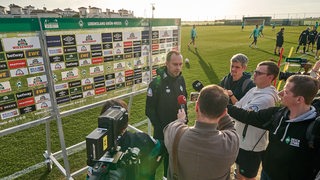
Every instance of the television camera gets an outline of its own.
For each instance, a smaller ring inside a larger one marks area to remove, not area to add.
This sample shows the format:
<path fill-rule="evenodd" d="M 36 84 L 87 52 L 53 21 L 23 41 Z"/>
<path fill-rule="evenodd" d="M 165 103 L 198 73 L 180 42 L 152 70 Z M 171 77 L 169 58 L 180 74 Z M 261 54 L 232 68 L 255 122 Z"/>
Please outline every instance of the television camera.
<path fill-rule="evenodd" d="M 285 81 L 291 76 L 297 74 L 310 75 L 309 71 L 312 67 L 312 65 L 313 64 L 309 63 L 307 59 L 297 58 L 288 58 L 287 57 L 286 62 L 293 63 L 295 63 L 300 64 L 300 68 L 298 72 L 280 72 L 279 75 L 279 80 L 283 80 Z M 301 70 L 303 67 L 304 71 L 302 73 Z"/>
<path fill-rule="evenodd" d="M 87 159 L 87 165 L 92 167 L 90 174 L 89 179 L 105 179 L 108 175 L 111 170 L 115 170 L 118 168 L 135 165 L 140 163 L 139 155 L 140 149 L 135 147 L 129 148 L 124 152 L 120 151 L 121 148 L 118 143 L 122 136 L 122 131 L 127 127 L 128 123 L 128 114 L 125 108 L 118 106 L 113 106 L 106 110 L 103 114 L 99 116 L 98 121 L 98 127 L 93 131 L 86 137 Z"/>

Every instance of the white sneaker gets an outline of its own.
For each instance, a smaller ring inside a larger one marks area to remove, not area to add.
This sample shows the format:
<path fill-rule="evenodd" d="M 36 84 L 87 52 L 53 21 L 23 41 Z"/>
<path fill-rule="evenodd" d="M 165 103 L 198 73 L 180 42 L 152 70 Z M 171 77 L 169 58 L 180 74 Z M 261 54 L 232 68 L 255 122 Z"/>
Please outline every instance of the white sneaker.
<path fill-rule="evenodd" d="M 162 180 L 167 180 L 167 178 L 165 177 L 163 177 Z"/>

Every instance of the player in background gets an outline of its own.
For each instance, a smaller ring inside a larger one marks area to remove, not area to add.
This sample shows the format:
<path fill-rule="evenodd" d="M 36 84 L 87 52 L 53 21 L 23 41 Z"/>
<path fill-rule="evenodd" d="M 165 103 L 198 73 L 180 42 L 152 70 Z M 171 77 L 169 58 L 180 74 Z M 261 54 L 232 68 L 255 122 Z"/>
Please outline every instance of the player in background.
<path fill-rule="evenodd" d="M 259 28 L 260 37 L 262 35 L 263 38 L 264 36 L 263 32 L 264 26 L 264 24 L 261 24 Z"/>
<path fill-rule="evenodd" d="M 307 27 L 307 29 L 301 32 L 300 37 L 299 35 L 299 40 L 298 45 L 296 49 L 296 53 L 298 53 L 298 51 L 301 45 L 303 45 L 303 51 L 304 55 L 306 51 L 306 46 L 309 34 L 310 27 Z"/>
<path fill-rule="evenodd" d="M 283 44 L 284 40 L 284 35 L 283 37 L 284 29 L 285 28 L 281 28 L 281 30 L 277 33 L 276 38 L 276 45 L 274 50 L 274 54 L 276 55 L 280 55 L 280 50 Z"/>
<path fill-rule="evenodd" d="M 259 29 L 257 24 L 256 26 L 252 33 L 250 34 L 249 39 L 253 36 L 254 38 L 253 42 L 248 46 L 251 47 L 252 47 L 253 44 L 256 49 L 257 47 L 257 40 L 259 35 L 260 37 L 260 34 Z"/>
<path fill-rule="evenodd" d="M 313 52 L 313 48 L 315 43 L 315 38 L 317 35 L 317 31 L 314 25 L 313 28 L 309 33 L 308 40 L 308 44 L 306 52 L 310 51 L 309 50 L 309 47 L 311 43 L 311 52 Z"/>
<path fill-rule="evenodd" d="M 193 44 L 193 46 L 196 50 L 197 49 L 195 39 L 197 38 L 197 34 L 196 27 L 194 24 L 193 27 L 191 31 L 191 39 L 189 43 L 188 44 L 188 48 L 190 48 L 190 44 Z"/>

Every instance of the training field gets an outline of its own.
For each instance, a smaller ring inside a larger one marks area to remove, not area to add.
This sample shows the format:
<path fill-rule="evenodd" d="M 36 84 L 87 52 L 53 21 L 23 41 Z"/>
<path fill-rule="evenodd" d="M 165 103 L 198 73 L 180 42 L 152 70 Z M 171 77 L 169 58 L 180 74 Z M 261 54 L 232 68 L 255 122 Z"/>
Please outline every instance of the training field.
<path fill-rule="evenodd" d="M 200 26 L 196 27 L 198 36 L 196 40 L 198 51 L 195 51 L 193 47 L 188 50 L 187 45 L 190 39 L 190 34 L 191 26 L 187 26 L 181 28 L 181 51 L 184 57 L 190 59 L 190 64 L 183 67 L 183 74 L 185 78 L 189 94 L 193 91 L 192 86 L 192 82 L 196 80 L 200 81 L 205 85 L 218 83 L 229 71 L 229 61 L 232 56 L 237 53 L 245 53 L 249 58 L 248 72 L 252 72 L 260 61 L 268 60 L 272 59 L 277 61 L 279 57 L 273 54 L 275 46 L 275 35 L 282 28 L 278 25 L 273 32 L 271 26 L 265 26 L 264 31 L 264 37 L 258 38 L 258 48 L 250 48 L 249 45 L 254 38 L 248 39 L 254 27 L 255 26 L 246 26 L 242 32 L 240 26 Z M 46 148 L 45 125 L 40 125 L 35 127 L 9 135 L 0 138 L 0 179 L 7 176 L 44 161 L 43 153 Z M 68 147 L 85 140 L 86 136 L 97 127 L 97 118 L 101 108 L 95 108 L 82 113 L 63 118 L 63 128 L 66 146 Z M 284 55 L 288 56 L 291 47 L 296 48 L 300 33 L 307 28 L 303 26 L 295 26 L 291 27 L 285 27 L 284 38 Z M 147 118 L 144 114 L 145 98 L 145 94 L 134 96 L 129 123 L 134 124 Z M 54 164 L 52 172 L 48 173 L 46 167 L 42 167 L 26 175 L 20 177 L 17 179 L 65 179 Z M 84 150 L 68 156 L 72 173 L 86 165 L 86 152 Z M 53 120 L 51 126 L 52 153 L 61 150 L 56 124 Z M 295 48 L 291 57 L 300 57 L 307 58 L 311 63 L 315 63 L 314 54 L 295 54 Z M 190 124 L 194 124 L 194 114 L 193 110 L 194 104 L 189 104 L 189 120 Z M 137 127 L 143 131 L 147 131 L 147 125 Z M 160 180 L 162 173 L 162 165 L 157 174 Z M 80 175 L 74 179 L 84 179 L 85 175 Z M 62 159 L 60 164 L 64 165 Z"/>

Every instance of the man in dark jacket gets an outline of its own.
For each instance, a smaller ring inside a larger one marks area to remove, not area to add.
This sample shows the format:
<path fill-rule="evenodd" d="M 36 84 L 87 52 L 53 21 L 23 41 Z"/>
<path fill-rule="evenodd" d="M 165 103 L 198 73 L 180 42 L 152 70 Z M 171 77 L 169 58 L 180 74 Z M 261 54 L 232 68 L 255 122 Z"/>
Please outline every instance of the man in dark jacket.
<path fill-rule="evenodd" d="M 230 73 L 222 79 L 222 80 L 219 85 L 225 89 L 233 91 L 232 92 L 232 96 L 228 97 L 230 98 L 230 104 L 234 104 L 239 100 L 253 87 L 255 87 L 255 83 L 254 85 L 252 78 L 251 80 L 251 74 L 247 72 L 245 72 L 249 60 L 247 56 L 241 53 L 238 53 L 233 56 L 230 60 Z"/>
<path fill-rule="evenodd" d="M 307 52 L 306 51 L 306 45 L 308 41 L 309 32 L 310 28 L 308 26 L 307 29 L 301 32 L 300 36 L 299 37 L 298 45 L 296 49 L 296 53 L 298 53 L 298 51 L 301 45 L 303 45 L 303 53 Z"/>
<path fill-rule="evenodd" d="M 228 111 L 231 116 L 239 121 L 264 129 L 269 130 L 269 143 L 266 150 L 262 166 L 263 168 L 261 175 L 261 180 L 302 180 L 313 180 L 316 174 L 319 170 L 316 160 L 319 156 L 319 141 L 312 141 L 315 139 L 319 140 L 319 123 L 314 127 L 312 136 L 318 138 L 308 139 L 307 133 L 310 126 L 315 121 L 317 114 L 316 109 L 310 104 L 317 93 L 319 88 L 319 81 L 307 75 L 293 75 L 288 78 L 283 90 L 279 94 L 283 107 L 273 107 L 256 112 L 254 111 L 247 111 L 228 104 Z"/>
<path fill-rule="evenodd" d="M 284 34 L 284 28 L 280 28 L 282 29 L 277 33 L 276 38 L 276 46 L 274 50 L 274 54 L 276 55 L 280 55 L 280 50 L 283 45 L 284 39 L 283 32 Z"/>
<path fill-rule="evenodd" d="M 181 54 L 176 51 L 171 51 L 167 54 L 166 61 L 166 67 L 157 70 L 157 75 L 150 84 L 147 92 L 146 107 L 145 109 L 147 117 L 149 118 L 153 126 L 154 130 L 154 138 L 161 140 L 164 140 L 163 128 L 168 124 L 173 121 L 177 119 L 177 115 L 178 111 L 181 107 L 178 103 L 177 97 L 181 95 L 187 97 L 187 94 L 185 82 L 181 72 L 183 63 L 183 59 Z M 168 154 L 167 152 L 163 155 L 164 161 L 164 177 L 167 177 L 168 161 Z M 184 106 L 186 114 L 187 112 L 187 106 Z"/>

